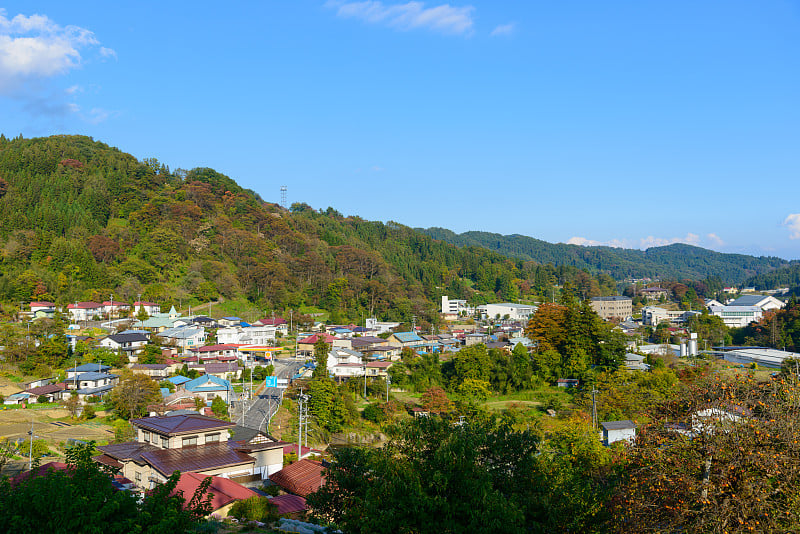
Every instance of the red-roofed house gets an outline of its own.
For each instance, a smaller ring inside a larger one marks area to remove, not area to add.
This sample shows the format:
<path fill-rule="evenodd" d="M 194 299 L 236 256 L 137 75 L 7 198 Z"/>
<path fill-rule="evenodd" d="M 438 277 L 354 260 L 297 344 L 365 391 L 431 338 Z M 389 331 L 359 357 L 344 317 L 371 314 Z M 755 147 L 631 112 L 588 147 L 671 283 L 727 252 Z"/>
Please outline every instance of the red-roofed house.
<path fill-rule="evenodd" d="M 216 344 L 214 345 L 206 345 L 199 347 L 192 347 L 188 350 L 194 355 L 198 355 L 203 360 L 215 360 L 221 357 L 233 357 L 235 360 L 237 356 L 237 351 L 240 344 Z"/>
<path fill-rule="evenodd" d="M 29 478 L 33 473 L 33 476 L 40 476 L 45 475 L 49 470 L 62 471 L 68 471 L 68 464 L 61 462 L 50 462 L 35 468 L 31 471 L 25 471 L 18 474 L 11 479 L 12 486 L 17 484 Z"/>
<path fill-rule="evenodd" d="M 235 502 L 260 495 L 254 491 L 226 478 L 215 476 L 202 475 L 194 472 L 187 472 L 182 474 L 172 495 L 180 491 L 187 501 L 191 499 L 195 492 L 206 478 L 212 478 L 208 491 L 211 496 L 212 514 L 221 518 L 227 517 L 230 509 Z"/>
<path fill-rule="evenodd" d="M 309 356 L 313 355 L 314 346 L 320 338 L 322 339 L 331 346 L 336 338 L 328 333 L 318 333 L 298 341 L 297 346 L 298 355 L 305 356 Z"/>
<path fill-rule="evenodd" d="M 309 509 L 306 503 L 306 499 L 297 495 L 287 494 L 283 494 L 270 499 L 271 503 L 277 506 L 279 516 L 300 517 Z"/>
<path fill-rule="evenodd" d="M 322 473 L 324 468 L 322 463 L 307 459 L 303 459 L 285 467 L 276 473 L 269 476 L 270 480 L 288 492 L 300 496 L 305 497 L 312 493 L 317 491 L 325 482 L 325 478 Z"/>

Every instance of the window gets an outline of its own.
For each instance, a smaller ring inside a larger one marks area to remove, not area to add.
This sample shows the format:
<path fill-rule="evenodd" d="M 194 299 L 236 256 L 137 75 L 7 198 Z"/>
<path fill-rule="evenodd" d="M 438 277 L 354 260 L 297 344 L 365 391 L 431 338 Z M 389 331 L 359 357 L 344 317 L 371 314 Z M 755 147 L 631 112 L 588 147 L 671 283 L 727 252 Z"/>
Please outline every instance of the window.
<path fill-rule="evenodd" d="M 182 438 L 182 446 L 183 448 L 196 446 L 197 444 L 197 436 L 191 436 L 187 437 Z"/>
<path fill-rule="evenodd" d="M 206 434 L 205 439 L 206 443 L 215 443 L 220 441 L 220 434 L 218 433 L 215 433 L 211 434 Z"/>
<path fill-rule="evenodd" d="M 161 436 L 162 442 L 162 447 L 166 449 L 169 448 L 169 438 L 165 436 Z"/>
<path fill-rule="evenodd" d="M 150 441 L 150 432 L 148 431 L 143 431 L 143 441 L 149 443 Z"/>
<path fill-rule="evenodd" d="M 141 473 L 137 471 L 136 473 L 135 471 L 135 482 L 138 484 L 142 483 L 141 482 Z"/>

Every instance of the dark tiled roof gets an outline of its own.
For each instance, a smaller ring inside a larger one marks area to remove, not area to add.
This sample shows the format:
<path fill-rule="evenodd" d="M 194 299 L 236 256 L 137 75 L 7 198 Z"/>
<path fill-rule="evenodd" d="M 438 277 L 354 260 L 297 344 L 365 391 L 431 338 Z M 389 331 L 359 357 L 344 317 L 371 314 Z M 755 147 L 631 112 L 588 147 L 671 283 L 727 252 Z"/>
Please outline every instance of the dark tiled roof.
<path fill-rule="evenodd" d="M 38 396 L 48 394 L 60 392 L 65 390 L 64 384 L 49 384 L 46 385 L 28 389 L 27 392 Z"/>
<path fill-rule="evenodd" d="M 141 454 L 144 460 L 165 476 L 169 476 L 176 470 L 182 472 L 192 471 L 199 472 L 231 466 L 254 463 L 255 459 L 247 454 L 234 450 L 226 443 L 218 445 L 205 445 L 191 448 L 161 449 L 151 451 Z"/>
<path fill-rule="evenodd" d="M 304 459 L 296 462 L 269 476 L 269 478 L 288 492 L 304 497 L 318 490 L 324 483 L 325 478 L 322 474 L 324 468 L 321 463 L 312 460 Z"/>
<path fill-rule="evenodd" d="M 121 469 L 124 465 L 112 457 L 106 454 L 102 455 L 92 457 L 93 460 L 97 462 L 111 467 L 117 469 Z"/>
<path fill-rule="evenodd" d="M 636 428 L 636 424 L 630 420 L 623 420 L 619 421 L 602 422 L 601 425 L 606 431 L 611 430 L 616 430 Z"/>
<path fill-rule="evenodd" d="M 103 452 L 104 456 L 108 456 L 116 460 L 131 460 L 142 464 L 142 454 L 148 451 L 159 449 L 149 444 L 132 441 L 118 444 L 114 444 L 102 446 L 98 446 L 97 449 Z"/>
<path fill-rule="evenodd" d="M 210 417 L 205 416 L 198 414 L 188 415 L 166 417 L 151 417 L 135 419 L 130 422 L 136 426 L 162 434 L 173 435 L 216 429 L 234 427 L 233 423 Z"/>
<path fill-rule="evenodd" d="M 125 343 L 148 341 L 149 338 L 145 335 L 138 333 L 130 333 L 128 334 L 117 334 L 108 336 L 108 338 L 115 342 L 120 344 Z"/>

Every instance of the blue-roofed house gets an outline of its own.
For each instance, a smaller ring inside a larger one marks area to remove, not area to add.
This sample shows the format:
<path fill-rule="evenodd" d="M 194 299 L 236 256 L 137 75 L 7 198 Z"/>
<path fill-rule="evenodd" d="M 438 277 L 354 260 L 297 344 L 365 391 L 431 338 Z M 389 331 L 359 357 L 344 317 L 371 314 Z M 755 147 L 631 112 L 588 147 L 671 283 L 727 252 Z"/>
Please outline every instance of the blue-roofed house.
<path fill-rule="evenodd" d="M 183 389 L 183 387 L 186 383 L 192 380 L 187 377 L 179 375 L 175 376 L 165 379 L 175 385 L 179 389 Z"/>
<path fill-rule="evenodd" d="M 4 399 L 3 404 L 9 405 L 24 404 L 30 402 L 35 403 L 37 399 L 35 395 L 31 393 L 23 391 L 9 395 Z"/>
<path fill-rule="evenodd" d="M 399 332 L 393 334 L 386 339 L 390 344 L 404 348 L 408 347 L 411 348 L 420 347 L 424 345 L 425 341 L 420 336 L 413 332 Z"/>
<path fill-rule="evenodd" d="M 216 396 L 220 397 L 228 404 L 234 397 L 232 387 L 230 382 L 212 375 L 203 375 L 199 377 L 184 383 L 184 389 L 188 392 L 192 393 L 202 398 L 210 405 Z"/>
<path fill-rule="evenodd" d="M 68 390 L 76 392 L 81 402 L 87 397 L 102 397 L 109 393 L 116 385 L 119 381 L 119 375 L 92 371 L 74 375 L 68 378 L 64 382 Z"/>
<path fill-rule="evenodd" d="M 224 317 L 218 320 L 218 323 L 223 326 L 229 327 L 230 326 L 241 326 L 242 319 L 238 317 L 234 316 L 230 316 L 228 317 Z"/>
<path fill-rule="evenodd" d="M 80 375 L 86 373 L 107 373 L 111 370 L 110 366 L 99 363 L 88 363 L 73 367 L 66 368 L 67 379 L 72 378 L 77 375 Z"/>

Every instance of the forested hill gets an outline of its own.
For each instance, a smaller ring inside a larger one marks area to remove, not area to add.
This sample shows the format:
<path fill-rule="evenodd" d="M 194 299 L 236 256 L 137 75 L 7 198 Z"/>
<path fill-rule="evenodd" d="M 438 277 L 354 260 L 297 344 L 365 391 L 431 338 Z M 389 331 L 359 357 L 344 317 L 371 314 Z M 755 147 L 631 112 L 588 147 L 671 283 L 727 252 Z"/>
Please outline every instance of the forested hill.
<path fill-rule="evenodd" d="M 548 293 L 553 284 L 568 282 L 585 296 L 616 293 L 614 281 L 607 277 L 594 278 L 575 268 L 531 265 L 484 249 L 466 249 L 443 243 L 403 226 L 343 216 L 330 207 L 324 212 L 299 203 L 288 210 L 264 200 L 213 169 L 174 170 L 154 159 L 141 161 L 115 148 L 82 136 L 8 139 L 0 135 L 0 301 L 6 313 L 32 300 L 51 300 L 61 305 L 78 300 L 133 300 L 139 297 L 167 305 L 171 303 L 240 302 L 263 311 L 320 310 L 329 312 L 332 322 L 359 321 L 370 314 L 386 320 L 435 319 L 441 294 L 478 302 L 512 300 Z"/>
<path fill-rule="evenodd" d="M 790 265 L 775 270 L 768 273 L 760 274 L 750 278 L 745 282 L 745 286 L 754 287 L 758 290 L 767 290 L 780 288 L 784 287 L 792 289 L 795 294 L 800 294 L 800 263 L 795 262 Z"/>
<path fill-rule="evenodd" d="M 606 273 L 616 279 L 651 277 L 698 280 L 716 276 L 726 283 L 738 284 L 755 275 L 766 273 L 791 263 L 778 257 L 755 257 L 746 255 L 721 253 L 685 244 L 675 244 L 643 250 L 615 248 L 602 246 L 585 246 L 561 244 L 553 244 L 533 238 L 516 234 L 510 235 L 473 231 L 458 234 L 443 228 L 416 229 L 436 239 L 462 247 L 481 247 L 513 258 L 544 263 L 574 266 L 595 273 Z"/>

